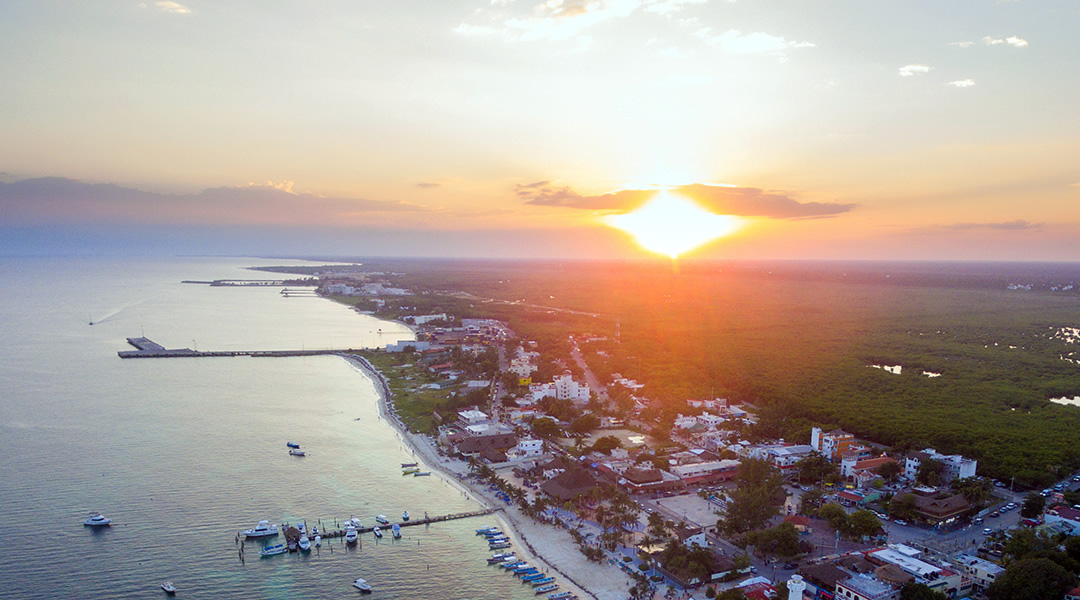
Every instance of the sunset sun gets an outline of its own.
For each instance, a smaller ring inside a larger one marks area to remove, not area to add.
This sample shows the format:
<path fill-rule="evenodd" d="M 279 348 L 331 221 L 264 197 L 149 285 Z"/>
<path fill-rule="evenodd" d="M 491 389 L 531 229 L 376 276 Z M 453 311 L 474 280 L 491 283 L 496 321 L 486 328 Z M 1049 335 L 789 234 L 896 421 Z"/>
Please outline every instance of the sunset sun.
<path fill-rule="evenodd" d="M 666 192 L 662 192 L 637 210 L 628 213 L 608 216 L 604 220 L 606 224 L 630 234 L 640 246 L 649 251 L 675 258 L 691 250 L 714 240 L 734 233 L 742 224 L 738 217 L 711 213 L 692 201 Z"/>

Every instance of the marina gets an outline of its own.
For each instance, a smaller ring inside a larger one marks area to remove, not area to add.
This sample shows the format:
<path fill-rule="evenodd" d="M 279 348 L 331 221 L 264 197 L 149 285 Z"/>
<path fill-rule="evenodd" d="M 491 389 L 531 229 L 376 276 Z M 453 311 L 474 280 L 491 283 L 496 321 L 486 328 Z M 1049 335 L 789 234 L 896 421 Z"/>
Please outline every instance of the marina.
<path fill-rule="evenodd" d="M 499 508 L 493 508 L 474 511 L 433 516 L 417 519 L 413 518 L 409 520 L 391 524 L 387 521 L 388 526 L 402 528 L 411 527 L 488 515 L 503 510 Z M 358 519 L 351 519 L 343 522 L 341 528 L 329 529 L 318 528 L 321 539 L 345 538 L 350 529 L 357 534 L 372 533 L 380 527 L 376 526 L 363 527 Z M 257 537 L 277 535 L 280 527 L 263 521 L 254 529 L 241 532 L 237 536 Z M 298 544 L 302 532 L 298 528 L 293 528 L 295 534 L 291 536 L 288 525 L 282 523 L 281 528 L 285 533 L 287 539 L 294 537 Z"/>

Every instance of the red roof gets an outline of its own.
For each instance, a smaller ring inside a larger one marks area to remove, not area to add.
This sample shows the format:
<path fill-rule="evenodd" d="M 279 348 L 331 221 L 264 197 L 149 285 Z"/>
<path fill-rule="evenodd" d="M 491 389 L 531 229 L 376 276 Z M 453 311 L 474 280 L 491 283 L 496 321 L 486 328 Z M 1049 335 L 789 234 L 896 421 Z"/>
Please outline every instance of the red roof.
<path fill-rule="evenodd" d="M 838 493 L 838 497 L 849 500 L 859 502 L 863 501 L 864 497 L 854 493 L 847 491 L 842 491 Z"/>
<path fill-rule="evenodd" d="M 797 526 L 809 526 L 810 520 L 808 517 L 800 515 L 789 515 L 784 518 L 784 522 L 787 523 L 789 522 Z"/>
<path fill-rule="evenodd" d="M 853 468 L 857 470 L 875 469 L 886 463 L 896 463 L 896 460 L 887 456 L 882 457 L 872 458 L 856 462 Z"/>

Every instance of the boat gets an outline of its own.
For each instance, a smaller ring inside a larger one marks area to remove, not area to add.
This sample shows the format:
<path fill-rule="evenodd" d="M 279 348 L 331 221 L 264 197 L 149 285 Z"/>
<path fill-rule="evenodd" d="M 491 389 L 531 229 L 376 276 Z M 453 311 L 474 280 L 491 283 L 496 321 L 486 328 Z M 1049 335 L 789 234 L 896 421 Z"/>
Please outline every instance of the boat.
<path fill-rule="evenodd" d="M 489 564 L 492 564 L 503 561 L 503 560 L 514 557 L 514 552 L 510 552 L 508 553 L 494 553 L 487 559 Z"/>
<path fill-rule="evenodd" d="M 354 527 L 348 526 L 350 527 L 346 527 L 345 534 L 345 541 L 347 545 L 353 545 L 357 543 L 358 537 L 357 531 Z"/>
<path fill-rule="evenodd" d="M 410 462 L 412 463 L 401 463 L 401 467 L 404 468 L 413 467 L 417 467 L 419 463 L 415 462 Z"/>
<path fill-rule="evenodd" d="M 301 534 L 305 533 L 306 528 L 305 524 L 302 522 L 296 526 L 298 530 Z"/>
<path fill-rule="evenodd" d="M 359 530 L 363 528 L 361 520 L 357 518 L 350 518 L 344 522 L 344 526 L 351 526 Z"/>
<path fill-rule="evenodd" d="M 311 544 L 306 534 L 302 534 L 299 539 L 298 544 L 300 550 L 306 552 L 310 551 L 311 547 Z"/>
<path fill-rule="evenodd" d="M 539 573 L 539 571 L 536 567 L 529 565 L 524 565 L 524 566 L 511 570 L 514 574 L 519 576 L 525 574 L 530 574 Z"/>
<path fill-rule="evenodd" d="M 321 547 L 321 542 L 322 540 L 321 535 L 315 535 L 314 540 L 314 546 L 317 548 Z"/>
<path fill-rule="evenodd" d="M 271 524 L 266 520 L 261 520 L 254 528 L 240 532 L 246 537 L 251 538 L 276 536 L 278 533 L 278 526 Z"/>
<path fill-rule="evenodd" d="M 491 529 L 479 535 L 482 535 L 487 538 L 498 537 L 503 535 L 500 529 L 496 528 L 491 528 Z"/>
<path fill-rule="evenodd" d="M 518 560 L 511 562 L 506 562 L 501 565 L 504 569 L 511 569 L 519 567 L 527 564 L 527 561 Z"/>
<path fill-rule="evenodd" d="M 105 527 L 110 526 L 112 520 L 99 513 L 93 513 L 84 522 L 84 526 L 99 527 Z"/>
<path fill-rule="evenodd" d="M 289 448 L 298 449 L 300 448 L 300 444 L 297 443 L 292 441 L 287 441 L 287 445 Z"/>
<path fill-rule="evenodd" d="M 361 591 L 361 593 L 371 593 L 372 589 L 371 585 L 362 578 L 358 578 L 353 582 L 353 586 Z"/>
<path fill-rule="evenodd" d="M 559 587 L 557 583 L 553 583 L 547 585 L 535 588 L 535 593 L 539 595 L 554 591 Z"/>
<path fill-rule="evenodd" d="M 409 521 L 410 517 L 410 516 L 407 510 L 402 513 L 402 520 L 405 521 Z"/>
<path fill-rule="evenodd" d="M 494 530 L 496 531 L 499 529 L 495 526 L 486 526 L 488 527 L 483 527 L 475 530 L 476 535 L 482 535 L 489 532 Z"/>
<path fill-rule="evenodd" d="M 526 573 L 519 576 L 523 583 L 532 583 L 543 578 L 547 578 L 547 574 L 537 572 L 535 573 Z"/>
<path fill-rule="evenodd" d="M 297 552 L 299 548 L 297 540 L 288 539 L 286 542 L 287 548 L 290 553 Z"/>
<path fill-rule="evenodd" d="M 429 472 L 416 472 L 412 474 L 415 476 L 413 477 L 429 476 L 432 474 Z"/>
<path fill-rule="evenodd" d="M 568 600 L 573 597 L 573 593 L 566 591 L 547 595 L 548 600 Z"/>
<path fill-rule="evenodd" d="M 381 530 L 378 526 L 374 526 L 372 531 L 373 531 L 374 536 L 377 538 L 382 538 L 383 534 Z"/>
<path fill-rule="evenodd" d="M 526 582 L 536 587 L 552 583 L 556 580 L 554 577 L 547 576 L 546 574 L 541 574 L 541 578 L 533 579 Z"/>
<path fill-rule="evenodd" d="M 287 550 L 286 546 L 283 544 L 279 544 L 271 546 L 267 546 L 260 550 L 260 556 L 265 557 L 275 556 L 280 554 L 284 554 Z"/>
<path fill-rule="evenodd" d="M 166 592 L 166 594 L 170 595 L 174 595 L 178 589 L 170 581 L 166 581 L 160 585 L 161 589 Z"/>
<path fill-rule="evenodd" d="M 319 531 L 317 526 L 313 526 L 312 531 L 312 535 L 315 536 L 319 535 Z"/>
<path fill-rule="evenodd" d="M 400 539 L 401 537 L 401 530 L 400 526 L 396 523 L 392 525 L 392 533 L 394 538 L 396 539 Z"/>
<path fill-rule="evenodd" d="M 405 475 L 412 474 L 416 473 L 420 471 L 419 467 L 408 467 L 403 469 L 402 474 Z"/>
<path fill-rule="evenodd" d="M 376 516 L 376 522 L 377 522 L 382 525 L 388 525 L 390 522 L 386 516 L 381 514 Z"/>
<path fill-rule="evenodd" d="M 493 550 L 511 548 L 512 544 L 508 542 L 502 542 L 504 543 L 489 544 L 489 549 Z"/>
<path fill-rule="evenodd" d="M 306 455 L 305 451 L 297 449 L 293 449 L 289 451 L 289 455 L 302 457 L 306 456 Z"/>

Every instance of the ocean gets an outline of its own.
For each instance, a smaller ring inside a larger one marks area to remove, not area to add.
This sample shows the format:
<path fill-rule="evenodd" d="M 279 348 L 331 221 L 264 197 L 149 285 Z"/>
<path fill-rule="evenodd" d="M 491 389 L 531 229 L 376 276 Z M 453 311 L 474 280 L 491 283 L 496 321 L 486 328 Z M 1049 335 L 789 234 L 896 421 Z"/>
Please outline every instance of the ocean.
<path fill-rule="evenodd" d="M 171 579 L 182 598 L 340 598 L 359 594 L 350 583 L 360 576 L 370 581 L 376 599 L 535 599 L 532 589 L 483 561 L 489 552 L 473 530 L 494 521 L 483 517 L 403 529 L 402 541 L 376 540 L 367 533 L 356 550 L 331 541 L 316 552 L 259 558 L 260 543 L 247 542 L 242 563 L 235 534 L 261 520 L 330 526 L 354 515 L 370 526 L 378 513 L 397 521 L 405 509 L 415 517 L 469 511 L 479 507 L 440 477 L 402 477 L 399 463 L 417 460 L 393 428 L 380 418 L 372 379 L 341 357 L 120 359 L 116 353 L 130 348 L 124 338 L 145 336 L 169 348 L 226 350 L 376 347 L 412 336 L 406 328 L 361 314 L 319 297 L 282 297 L 277 287 L 210 287 L 181 280 L 270 279 L 276 276 L 242 268 L 300 261 L 202 257 L 161 259 L 0 258 L 0 419 L 0 515 L 6 524 L 0 551 L 0 598 L 161 598 L 160 582 Z M 97 530 L 81 524 L 92 511 L 113 518 L 113 526 Z M 288 456 L 288 440 L 300 442 L 307 457 Z"/>

